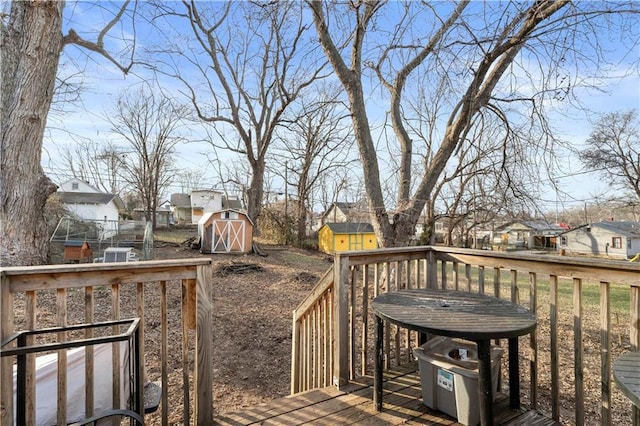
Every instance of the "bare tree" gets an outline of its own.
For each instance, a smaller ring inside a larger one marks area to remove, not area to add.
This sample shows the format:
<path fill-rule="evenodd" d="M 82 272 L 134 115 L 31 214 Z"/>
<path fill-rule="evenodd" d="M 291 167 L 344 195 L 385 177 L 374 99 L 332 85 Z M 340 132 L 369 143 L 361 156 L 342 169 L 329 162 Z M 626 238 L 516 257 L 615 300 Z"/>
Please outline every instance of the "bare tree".
<path fill-rule="evenodd" d="M 205 169 L 185 169 L 187 170 L 178 171 L 175 176 L 175 182 L 180 188 L 183 193 L 188 193 L 193 190 L 200 189 L 204 187 L 203 183 L 205 179 Z"/>
<path fill-rule="evenodd" d="M 146 220 L 152 222 L 154 230 L 156 227 L 156 217 L 155 213 L 159 200 L 174 176 L 175 172 L 172 168 L 172 155 L 176 146 L 182 140 L 179 133 L 185 110 L 174 105 L 171 100 L 161 95 L 156 95 L 150 90 L 139 90 L 134 92 L 125 92 L 120 95 L 115 112 L 105 117 L 112 126 L 112 132 L 125 139 L 127 144 L 122 160 L 123 179 L 135 189 L 144 206 Z"/>
<path fill-rule="evenodd" d="M 69 29 L 66 35 L 62 32 L 64 2 L 54 1 L 40 1 L 36 2 L 12 1 L 9 14 L 3 14 L 0 23 L 0 44 L 2 97 L 0 111 L 1 146 L 0 151 L 0 223 L 2 227 L 0 243 L 0 265 L 31 265 L 47 263 L 49 253 L 44 214 L 46 200 L 57 188 L 44 173 L 41 166 L 42 141 L 53 96 L 58 66 L 63 49 L 70 44 L 98 53 L 127 73 L 131 65 L 124 66 L 105 49 L 105 38 L 130 8 L 129 0 L 119 5 L 112 18 L 98 34 L 94 42 L 79 36 L 73 29 Z M 133 55 L 133 47 L 126 52 Z"/>
<path fill-rule="evenodd" d="M 593 62 L 603 56 L 590 54 L 574 45 L 574 38 L 596 40 L 599 24 L 613 14 L 617 16 L 636 10 L 632 4 L 612 3 L 572 4 L 567 0 L 526 3 L 474 3 L 463 1 L 452 6 L 439 3 L 366 1 L 337 4 L 314 1 L 309 2 L 321 44 L 345 90 L 350 104 L 354 133 L 359 149 L 374 227 L 383 246 L 404 245 L 413 233 L 418 218 L 452 157 L 460 147 L 479 113 L 485 111 L 502 116 L 511 104 L 521 104 L 520 109 L 529 112 L 520 117 L 535 117 L 542 131 L 546 130 L 543 111 L 544 103 L 553 99 L 557 101 L 570 94 L 573 81 L 567 77 L 569 66 L 588 62 L 597 72 L 599 64 Z M 397 189 L 393 214 L 387 209 L 380 177 L 380 161 L 372 132 L 370 110 L 367 106 L 364 82 L 376 77 L 386 92 L 391 124 L 398 149 Z M 409 123 L 407 100 L 416 86 L 415 81 L 426 82 L 433 92 L 444 83 L 449 91 L 448 102 L 442 104 L 430 138 L 430 154 L 426 156 L 420 175 L 414 173 L 415 142 L 417 138 Z M 547 133 L 539 147 L 549 152 L 545 145 L 551 135 Z M 389 25 L 389 17 L 399 18 Z M 514 118 L 504 116 L 506 123 Z"/>
<path fill-rule="evenodd" d="M 627 111 L 619 111 L 603 115 L 597 122 L 589 137 L 586 141 L 586 148 L 578 153 L 580 158 L 588 169 L 596 171 L 613 185 L 630 192 L 640 200 L 640 120 L 637 109 Z"/>
<path fill-rule="evenodd" d="M 103 141 L 99 142 L 85 138 L 77 137 L 73 139 L 73 146 L 66 145 L 59 151 L 61 158 L 62 166 L 71 173 L 72 176 L 78 178 L 91 184 L 105 192 L 110 193 L 117 194 L 126 189 L 122 185 L 119 177 L 121 173 L 123 154 L 122 149 L 109 141 Z"/>
<path fill-rule="evenodd" d="M 291 210 L 295 215 L 297 243 L 301 244 L 306 236 L 308 214 L 313 208 L 312 193 L 319 185 L 324 176 L 346 168 L 355 161 L 350 153 L 351 137 L 344 119 L 346 117 L 341 105 L 337 98 L 337 92 L 329 96 L 327 91 L 320 91 L 318 95 L 309 100 L 301 99 L 300 108 L 294 111 L 279 130 L 277 140 L 269 162 L 272 173 L 285 180 L 285 201 L 289 199 L 288 188 L 295 189 L 295 204 Z M 289 215 L 289 209 L 285 209 L 285 216 Z"/>
<path fill-rule="evenodd" d="M 295 2 L 210 2 L 182 1 L 182 11 L 167 4 L 160 6 L 162 15 L 177 33 L 170 33 L 167 45 L 161 48 L 162 56 L 168 55 L 171 59 L 155 66 L 157 70 L 182 82 L 200 120 L 211 125 L 217 137 L 210 141 L 213 148 L 231 151 L 245 157 L 251 167 L 251 180 L 247 189 L 248 215 L 255 222 L 259 216 L 262 203 L 266 155 L 276 128 L 280 123 L 284 113 L 304 89 L 317 79 L 322 67 L 314 65 L 307 48 L 311 45 L 300 4 Z M 191 65 L 196 73 L 186 74 L 182 66 L 183 62 Z M 192 30 L 189 36 L 184 35 L 184 23 Z M 173 27 L 177 19 L 184 19 Z"/>

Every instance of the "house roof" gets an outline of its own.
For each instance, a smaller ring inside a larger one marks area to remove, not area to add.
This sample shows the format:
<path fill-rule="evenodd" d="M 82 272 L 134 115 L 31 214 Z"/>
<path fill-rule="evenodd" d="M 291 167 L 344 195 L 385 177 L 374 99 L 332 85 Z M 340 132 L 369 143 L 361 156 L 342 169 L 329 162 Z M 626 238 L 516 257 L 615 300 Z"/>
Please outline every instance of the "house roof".
<path fill-rule="evenodd" d="M 195 189 L 191 191 L 191 194 L 196 193 L 210 193 L 223 194 L 222 191 L 217 190 L 213 189 Z"/>
<path fill-rule="evenodd" d="M 74 183 L 77 182 L 89 187 L 95 191 L 92 192 L 101 193 L 100 189 L 99 189 L 92 185 L 87 181 L 74 177 L 60 184 L 61 188 L 62 187 L 70 183 Z"/>
<path fill-rule="evenodd" d="M 239 199 L 235 197 L 229 197 L 223 196 L 222 203 L 223 208 L 233 209 L 234 210 L 238 210 L 242 209 L 242 201 Z"/>
<path fill-rule="evenodd" d="M 361 223 L 350 222 L 346 223 L 327 223 L 323 226 L 327 226 L 335 234 L 351 234 L 366 233 L 370 233 L 374 232 L 373 226 L 369 223 Z"/>
<path fill-rule="evenodd" d="M 334 205 L 344 211 L 345 210 L 356 207 L 358 205 L 354 202 L 335 202 Z"/>
<path fill-rule="evenodd" d="M 604 221 L 602 222 L 597 222 L 595 223 L 582 225 L 571 230 L 564 232 L 567 233 L 577 229 L 588 227 L 597 227 L 622 236 L 634 238 L 640 238 L 640 222 L 626 221 Z"/>
<path fill-rule="evenodd" d="M 57 192 L 62 202 L 66 204 L 108 204 L 112 200 L 119 210 L 124 208 L 124 204 L 118 195 L 115 194 L 103 193 L 69 192 Z"/>
<path fill-rule="evenodd" d="M 340 210 L 350 220 L 368 220 L 369 216 L 368 210 L 364 207 L 362 202 L 334 202 L 328 210 L 322 215 L 323 219 L 329 217 L 331 212 L 335 209 Z"/>
<path fill-rule="evenodd" d="M 173 193 L 175 194 L 171 194 L 170 199 L 171 204 L 176 207 L 191 207 L 190 195 L 181 193 Z"/>
<path fill-rule="evenodd" d="M 542 220 L 521 220 L 517 221 L 513 221 L 497 228 L 497 230 L 503 230 L 508 229 L 515 230 L 519 229 L 539 231 L 548 230 L 563 231 L 566 229 L 556 224 L 550 223 L 546 221 Z M 523 225 L 521 227 L 517 225 Z"/>

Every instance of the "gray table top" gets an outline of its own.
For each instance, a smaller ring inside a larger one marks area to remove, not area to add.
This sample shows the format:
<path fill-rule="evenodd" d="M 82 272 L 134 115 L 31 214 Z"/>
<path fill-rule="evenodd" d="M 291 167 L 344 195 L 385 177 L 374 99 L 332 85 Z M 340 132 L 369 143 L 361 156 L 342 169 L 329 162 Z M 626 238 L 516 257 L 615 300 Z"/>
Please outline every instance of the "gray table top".
<path fill-rule="evenodd" d="M 614 379 L 620 389 L 631 401 L 635 406 L 640 407 L 640 352 L 632 352 L 621 355 L 615 359 L 613 367 L 613 373 Z"/>
<path fill-rule="evenodd" d="M 372 307 L 376 315 L 397 325 L 422 332 L 451 337 L 458 337 L 473 340 L 480 340 L 517 337 L 532 332 L 536 326 L 536 316 L 528 310 L 510 301 L 480 294 L 451 290 L 412 289 L 381 294 L 373 300 Z"/>

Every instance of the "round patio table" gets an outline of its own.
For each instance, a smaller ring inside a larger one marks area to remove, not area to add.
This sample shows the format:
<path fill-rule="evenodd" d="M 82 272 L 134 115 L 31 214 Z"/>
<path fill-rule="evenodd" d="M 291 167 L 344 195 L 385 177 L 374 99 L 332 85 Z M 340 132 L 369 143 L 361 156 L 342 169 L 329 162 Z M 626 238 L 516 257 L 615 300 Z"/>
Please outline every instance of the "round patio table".
<path fill-rule="evenodd" d="M 630 400 L 636 407 L 640 407 L 640 352 L 630 352 L 620 356 L 614 361 L 613 370 L 614 379 L 619 388 Z"/>
<path fill-rule="evenodd" d="M 383 340 L 385 320 L 400 327 L 419 332 L 470 340 L 477 344 L 479 369 L 478 388 L 480 403 L 480 419 L 483 426 L 493 424 L 493 399 L 491 381 L 490 339 L 508 338 L 509 348 L 509 383 L 511 408 L 519 408 L 520 404 L 518 353 L 518 337 L 530 333 L 536 329 L 536 316 L 525 308 L 510 301 L 481 294 L 450 290 L 412 289 L 386 293 L 376 297 L 371 304 L 377 320 L 374 383 L 374 403 L 377 410 L 382 411 Z"/>

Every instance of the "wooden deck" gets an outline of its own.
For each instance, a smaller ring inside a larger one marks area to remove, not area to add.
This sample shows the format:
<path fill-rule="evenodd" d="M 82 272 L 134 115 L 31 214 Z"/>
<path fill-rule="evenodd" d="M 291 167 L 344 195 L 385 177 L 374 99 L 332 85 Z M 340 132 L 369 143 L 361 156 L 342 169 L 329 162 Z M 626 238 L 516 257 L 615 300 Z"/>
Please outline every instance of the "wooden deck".
<path fill-rule="evenodd" d="M 220 415 L 213 418 L 216 425 L 299 425 L 303 424 L 324 425 L 409 425 L 413 424 L 432 425 L 459 425 L 455 419 L 443 413 L 431 410 L 422 403 L 420 380 L 417 372 L 392 371 L 385 374 L 384 393 L 384 408 L 382 412 L 375 412 L 372 400 L 373 393 L 372 380 L 367 380 L 368 383 L 352 383 L 347 391 L 339 391 L 332 387 L 314 390 L 251 407 L 241 411 Z M 495 409 L 498 425 L 546 425 L 560 425 L 534 411 L 508 410 L 508 399 L 506 395 L 500 394 L 497 399 Z"/>

